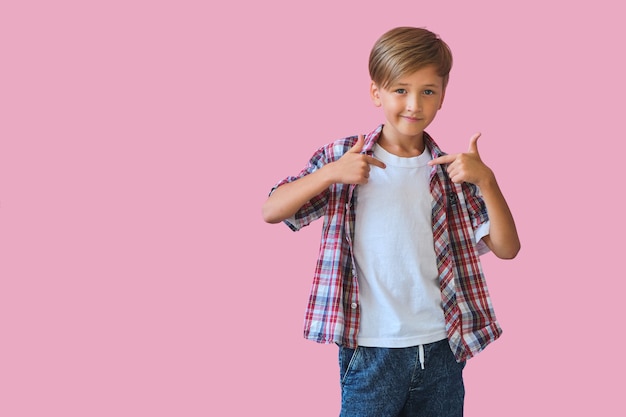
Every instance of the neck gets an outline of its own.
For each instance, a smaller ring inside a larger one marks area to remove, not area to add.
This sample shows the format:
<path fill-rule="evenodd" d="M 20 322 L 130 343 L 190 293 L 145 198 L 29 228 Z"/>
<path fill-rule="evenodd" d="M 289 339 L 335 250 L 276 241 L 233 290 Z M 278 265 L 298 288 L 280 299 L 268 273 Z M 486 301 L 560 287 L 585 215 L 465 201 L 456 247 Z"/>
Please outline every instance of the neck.
<path fill-rule="evenodd" d="M 418 135 L 410 137 L 390 137 L 385 135 L 384 128 L 378 141 L 378 144 L 384 148 L 388 152 L 401 157 L 413 157 L 421 155 L 424 151 L 425 147 L 423 132 Z"/>

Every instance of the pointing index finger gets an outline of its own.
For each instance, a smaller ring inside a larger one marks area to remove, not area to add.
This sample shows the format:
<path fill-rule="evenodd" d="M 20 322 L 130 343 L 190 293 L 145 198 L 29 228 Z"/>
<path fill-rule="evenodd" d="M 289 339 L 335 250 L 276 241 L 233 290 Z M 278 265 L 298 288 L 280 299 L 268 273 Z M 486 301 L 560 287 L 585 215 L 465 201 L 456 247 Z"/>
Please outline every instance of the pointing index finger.
<path fill-rule="evenodd" d="M 456 157 L 455 155 L 443 155 L 445 156 L 438 157 L 428 162 L 428 165 L 432 166 L 437 165 L 446 164 L 454 162 L 454 161 Z"/>
<path fill-rule="evenodd" d="M 371 165 L 377 166 L 384 169 L 385 167 L 386 169 L 386 165 L 380 160 L 368 155 L 366 155 L 365 158 L 367 163 Z"/>

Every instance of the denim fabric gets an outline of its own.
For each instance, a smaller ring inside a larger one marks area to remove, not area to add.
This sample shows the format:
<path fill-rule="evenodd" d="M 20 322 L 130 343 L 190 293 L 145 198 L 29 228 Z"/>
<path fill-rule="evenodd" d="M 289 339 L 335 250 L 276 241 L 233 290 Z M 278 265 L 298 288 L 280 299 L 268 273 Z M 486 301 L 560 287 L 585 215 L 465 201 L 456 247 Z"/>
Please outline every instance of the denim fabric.
<path fill-rule="evenodd" d="M 339 346 L 339 361 L 341 376 L 342 406 L 340 417 L 459 417 L 463 416 L 464 390 L 462 372 L 466 362 L 457 363 L 447 340 L 443 340 L 430 344 L 423 345 L 424 358 L 422 367 L 418 347 L 400 348 L 385 348 L 359 347 L 352 349 Z"/>

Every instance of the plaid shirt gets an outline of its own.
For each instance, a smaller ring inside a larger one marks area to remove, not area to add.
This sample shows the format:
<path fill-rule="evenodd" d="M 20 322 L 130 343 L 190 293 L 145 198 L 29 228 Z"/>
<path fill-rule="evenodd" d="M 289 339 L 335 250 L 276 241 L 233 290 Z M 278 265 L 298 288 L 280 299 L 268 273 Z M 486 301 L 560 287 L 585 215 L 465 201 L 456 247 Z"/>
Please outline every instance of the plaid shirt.
<path fill-rule="evenodd" d="M 477 187 L 469 183 L 457 184 L 452 183 L 443 167 L 438 165 L 431 167 L 430 187 L 433 198 L 433 234 L 446 327 L 449 343 L 458 362 L 469 359 L 499 337 L 502 331 L 496 320 L 479 260 L 478 248 L 474 241 L 474 230 L 488 219 L 486 208 Z M 324 216 L 320 249 L 308 305 L 305 316 L 305 338 L 322 343 L 335 343 L 352 348 L 357 346 L 360 310 L 358 284 L 352 246 L 358 189 L 356 185 L 334 184 L 326 190 L 306 203 L 292 218 L 284 221 L 294 232 Z M 294 181 L 317 170 L 326 164 L 337 160 L 355 144 L 357 136 L 336 141 L 317 150 L 307 165 L 298 176 L 290 176 L 278 183 L 272 190 L 286 183 Z M 381 126 L 367 135 L 362 152 L 372 155 L 372 148 L 380 136 Z M 425 144 L 434 158 L 445 155 L 429 135 L 424 133 Z"/>

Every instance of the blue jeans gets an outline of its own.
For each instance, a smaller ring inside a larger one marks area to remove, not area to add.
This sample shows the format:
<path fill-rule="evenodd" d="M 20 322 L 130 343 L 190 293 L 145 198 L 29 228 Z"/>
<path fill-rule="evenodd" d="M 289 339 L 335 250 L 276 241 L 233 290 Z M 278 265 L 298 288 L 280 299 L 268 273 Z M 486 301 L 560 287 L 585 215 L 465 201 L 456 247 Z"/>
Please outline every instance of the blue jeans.
<path fill-rule="evenodd" d="M 462 372 L 466 362 L 457 363 L 446 339 L 434 343 L 406 348 L 387 348 L 357 347 L 355 350 L 339 346 L 339 362 L 341 375 L 342 407 L 340 417 L 463 417 L 464 389 Z"/>

